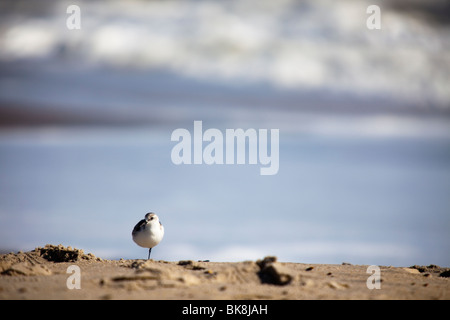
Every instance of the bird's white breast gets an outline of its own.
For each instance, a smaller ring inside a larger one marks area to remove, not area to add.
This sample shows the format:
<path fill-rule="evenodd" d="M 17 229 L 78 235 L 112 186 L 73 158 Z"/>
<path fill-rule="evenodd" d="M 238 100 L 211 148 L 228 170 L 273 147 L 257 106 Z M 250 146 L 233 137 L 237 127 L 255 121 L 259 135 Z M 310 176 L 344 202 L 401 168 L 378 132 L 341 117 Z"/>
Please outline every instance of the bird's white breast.
<path fill-rule="evenodd" d="M 136 233 L 132 236 L 135 243 L 142 247 L 148 248 L 152 248 L 158 244 L 162 239 L 164 235 L 164 228 L 159 222 L 153 223 L 148 223 Z"/>

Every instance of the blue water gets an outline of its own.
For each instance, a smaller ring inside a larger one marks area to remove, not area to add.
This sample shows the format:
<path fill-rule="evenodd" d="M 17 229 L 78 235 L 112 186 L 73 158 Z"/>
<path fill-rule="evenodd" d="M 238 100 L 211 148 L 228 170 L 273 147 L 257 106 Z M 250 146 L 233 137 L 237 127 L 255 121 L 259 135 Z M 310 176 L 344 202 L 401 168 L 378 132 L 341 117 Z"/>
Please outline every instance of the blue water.
<path fill-rule="evenodd" d="M 186 259 L 208 259 L 222 261 L 255 259 L 271 254 L 284 261 L 319 263 L 340 263 L 344 261 L 359 264 L 397 265 L 428 264 L 450 265 L 450 214 L 450 139 L 433 139 L 410 137 L 397 138 L 330 136 L 280 131 L 280 170 L 276 176 L 260 176 L 259 165 L 174 165 L 169 155 L 175 143 L 170 141 L 171 127 L 134 127 L 130 128 L 52 128 L 21 131 L 2 131 L 0 139 L 0 243 L 3 248 L 29 250 L 47 243 L 69 245 L 82 248 L 104 258 L 145 258 L 146 252 L 131 241 L 131 229 L 149 211 L 157 212 L 166 229 L 165 239 L 153 252 L 155 259 L 175 260 Z"/>

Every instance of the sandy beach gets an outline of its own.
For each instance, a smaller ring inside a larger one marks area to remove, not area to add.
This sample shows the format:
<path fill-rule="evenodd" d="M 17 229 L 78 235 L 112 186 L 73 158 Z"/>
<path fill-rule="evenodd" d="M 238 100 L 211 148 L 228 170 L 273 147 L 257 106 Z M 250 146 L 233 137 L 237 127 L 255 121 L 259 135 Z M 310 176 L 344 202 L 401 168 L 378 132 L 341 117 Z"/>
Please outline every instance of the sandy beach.
<path fill-rule="evenodd" d="M 380 266 L 380 289 L 369 289 L 367 283 L 375 284 L 372 274 L 365 265 L 338 264 L 315 264 L 293 263 L 277 261 L 276 257 L 266 257 L 256 261 L 230 262 L 197 261 L 187 260 L 178 261 L 130 260 L 105 260 L 75 248 L 52 245 L 47 245 L 28 252 L 11 253 L 0 255 L 0 299 L 194 299 L 440 299 L 450 299 L 450 268 L 442 268 L 434 265 L 401 267 Z M 78 266 L 78 279 L 76 273 L 71 266 Z"/>

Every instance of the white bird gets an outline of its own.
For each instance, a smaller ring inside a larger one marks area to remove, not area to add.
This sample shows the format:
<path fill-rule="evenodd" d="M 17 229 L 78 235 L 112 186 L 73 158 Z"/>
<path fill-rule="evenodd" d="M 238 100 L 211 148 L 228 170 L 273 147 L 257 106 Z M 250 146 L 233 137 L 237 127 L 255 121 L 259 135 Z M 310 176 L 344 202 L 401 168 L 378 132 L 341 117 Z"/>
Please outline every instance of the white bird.
<path fill-rule="evenodd" d="M 145 219 L 143 219 L 137 223 L 132 232 L 132 237 L 134 242 L 138 245 L 145 248 L 149 248 L 148 260 L 150 258 L 151 250 L 161 241 L 164 235 L 164 228 L 158 217 L 155 213 L 151 212 L 145 215 Z"/>

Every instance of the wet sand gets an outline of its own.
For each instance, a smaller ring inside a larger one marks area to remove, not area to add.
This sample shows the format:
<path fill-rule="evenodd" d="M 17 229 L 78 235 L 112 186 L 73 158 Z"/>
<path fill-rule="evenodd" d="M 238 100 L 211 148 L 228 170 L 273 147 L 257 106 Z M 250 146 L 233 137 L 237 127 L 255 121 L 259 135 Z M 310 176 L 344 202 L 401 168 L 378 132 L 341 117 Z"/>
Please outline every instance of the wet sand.
<path fill-rule="evenodd" d="M 380 289 L 369 289 L 367 283 L 375 285 L 374 276 L 365 265 L 308 264 L 283 262 L 277 261 L 276 257 L 266 257 L 256 261 L 230 262 L 195 261 L 190 260 L 178 261 L 130 260 L 104 260 L 82 250 L 69 247 L 47 245 L 28 252 L 21 252 L 0 255 L 0 299 L 234 299 L 441 299 L 448 300 L 450 296 L 449 268 L 442 268 L 435 265 L 402 267 L 379 266 L 380 276 Z M 75 271 L 68 267 L 76 265 L 80 268 Z"/>

